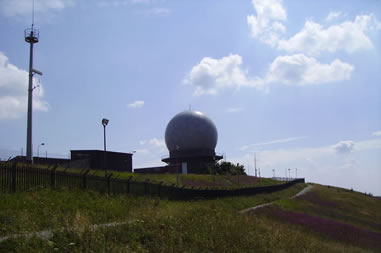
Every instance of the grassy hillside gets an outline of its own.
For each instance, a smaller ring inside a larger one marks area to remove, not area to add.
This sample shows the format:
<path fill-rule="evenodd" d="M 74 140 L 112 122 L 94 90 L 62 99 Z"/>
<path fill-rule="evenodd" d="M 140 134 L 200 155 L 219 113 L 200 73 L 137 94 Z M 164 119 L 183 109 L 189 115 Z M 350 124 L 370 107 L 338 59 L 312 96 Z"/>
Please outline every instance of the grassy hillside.
<path fill-rule="evenodd" d="M 380 225 L 381 201 L 362 194 L 342 189 L 317 185 L 312 191 L 299 198 L 290 200 L 289 198 L 304 188 L 306 184 L 297 184 L 284 191 L 247 197 L 236 197 L 211 200 L 183 201 L 171 201 L 130 196 L 110 196 L 88 191 L 61 189 L 54 191 L 43 189 L 37 191 L 5 195 L 1 196 L 0 207 L 0 232 L 2 236 L 17 233 L 23 233 L 54 228 L 66 228 L 55 232 L 53 237 L 47 240 L 37 238 L 23 239 L 19 238 L 9 239 L 0 243 L 0 252 L 52 252 L 106 252 L 232 252 L 380 252 L 381 248 L 378 242 L 381 237 Z M 247 215 L 241 215 L 237 212 L 243 209 L 272 201 L 276 201 L 274 205 L 259 210 Z M 132 221 L 124 225 L 95 229 L 90 225 L 111 222 L 113 221 Z M 350 232 L 351 240 L 338 232 L 343 228 Z M 326 228 L 316 224 L 327 224 Z M 331 232 L 323 229 L 332 228 Z M 353 237 L 357 231 L 358 238 Z"/>

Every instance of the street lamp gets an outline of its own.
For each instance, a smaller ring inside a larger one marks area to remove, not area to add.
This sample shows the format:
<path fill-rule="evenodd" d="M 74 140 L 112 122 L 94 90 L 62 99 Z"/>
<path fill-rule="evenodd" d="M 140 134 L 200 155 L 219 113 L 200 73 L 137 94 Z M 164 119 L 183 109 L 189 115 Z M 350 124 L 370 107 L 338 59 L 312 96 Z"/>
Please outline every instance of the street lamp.
<path fill-rule="evenodd" d="M 107 177 L 106 162 L 106 127 L 109 121 L 108 119 L 103 118 L 102 120 L 102 124 L 104 128 L 104 158 L 103 165 L 105 173 L 105 177 Z"/>
<path fill-rule="evenodd" d="M 46 143 L 42 143 L 38 145 L 37 153 L 37 157 L 39 157 L 39 150 L 40 146 L 46 145 L 44 144 Z"/>

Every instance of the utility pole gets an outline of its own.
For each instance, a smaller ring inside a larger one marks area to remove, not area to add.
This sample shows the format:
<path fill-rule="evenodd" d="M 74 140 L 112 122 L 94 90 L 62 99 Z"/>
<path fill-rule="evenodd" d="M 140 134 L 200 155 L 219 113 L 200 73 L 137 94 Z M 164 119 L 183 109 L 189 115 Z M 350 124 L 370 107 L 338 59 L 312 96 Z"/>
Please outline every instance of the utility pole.
<path fill-rule="evenodd" d="M 256 162 L 256 153 L 254 153 L 254 159 L 255 173 L 255 177 L 257 177 L 257 173 Z"/>

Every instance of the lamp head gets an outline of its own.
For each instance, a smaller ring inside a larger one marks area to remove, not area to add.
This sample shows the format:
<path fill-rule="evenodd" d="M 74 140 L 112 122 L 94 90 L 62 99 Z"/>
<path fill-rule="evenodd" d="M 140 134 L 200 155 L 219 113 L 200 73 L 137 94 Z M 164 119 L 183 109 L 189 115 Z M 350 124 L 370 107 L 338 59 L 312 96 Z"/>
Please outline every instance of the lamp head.
<path fill-rule="evenodd" d="M 104 118 L 103 120 L 102 118 L 102 125 L 105 126 L 108 124 L 109 120 Z"/>

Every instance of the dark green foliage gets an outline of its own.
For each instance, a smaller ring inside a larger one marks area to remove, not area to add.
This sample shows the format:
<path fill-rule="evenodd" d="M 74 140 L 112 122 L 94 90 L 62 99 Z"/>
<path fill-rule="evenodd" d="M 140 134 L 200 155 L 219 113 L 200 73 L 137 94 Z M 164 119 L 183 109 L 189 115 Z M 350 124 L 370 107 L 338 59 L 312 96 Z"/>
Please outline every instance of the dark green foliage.
<path fill-rule="evenodd" d="M 229 162 L 223 161 L 222 162 L 216 163 L 212 166 L 208 168 L 208 174 L 223 175 L 246 175 L 245 170 L 243 165 L 236 164 L 236 165 Z"/>

